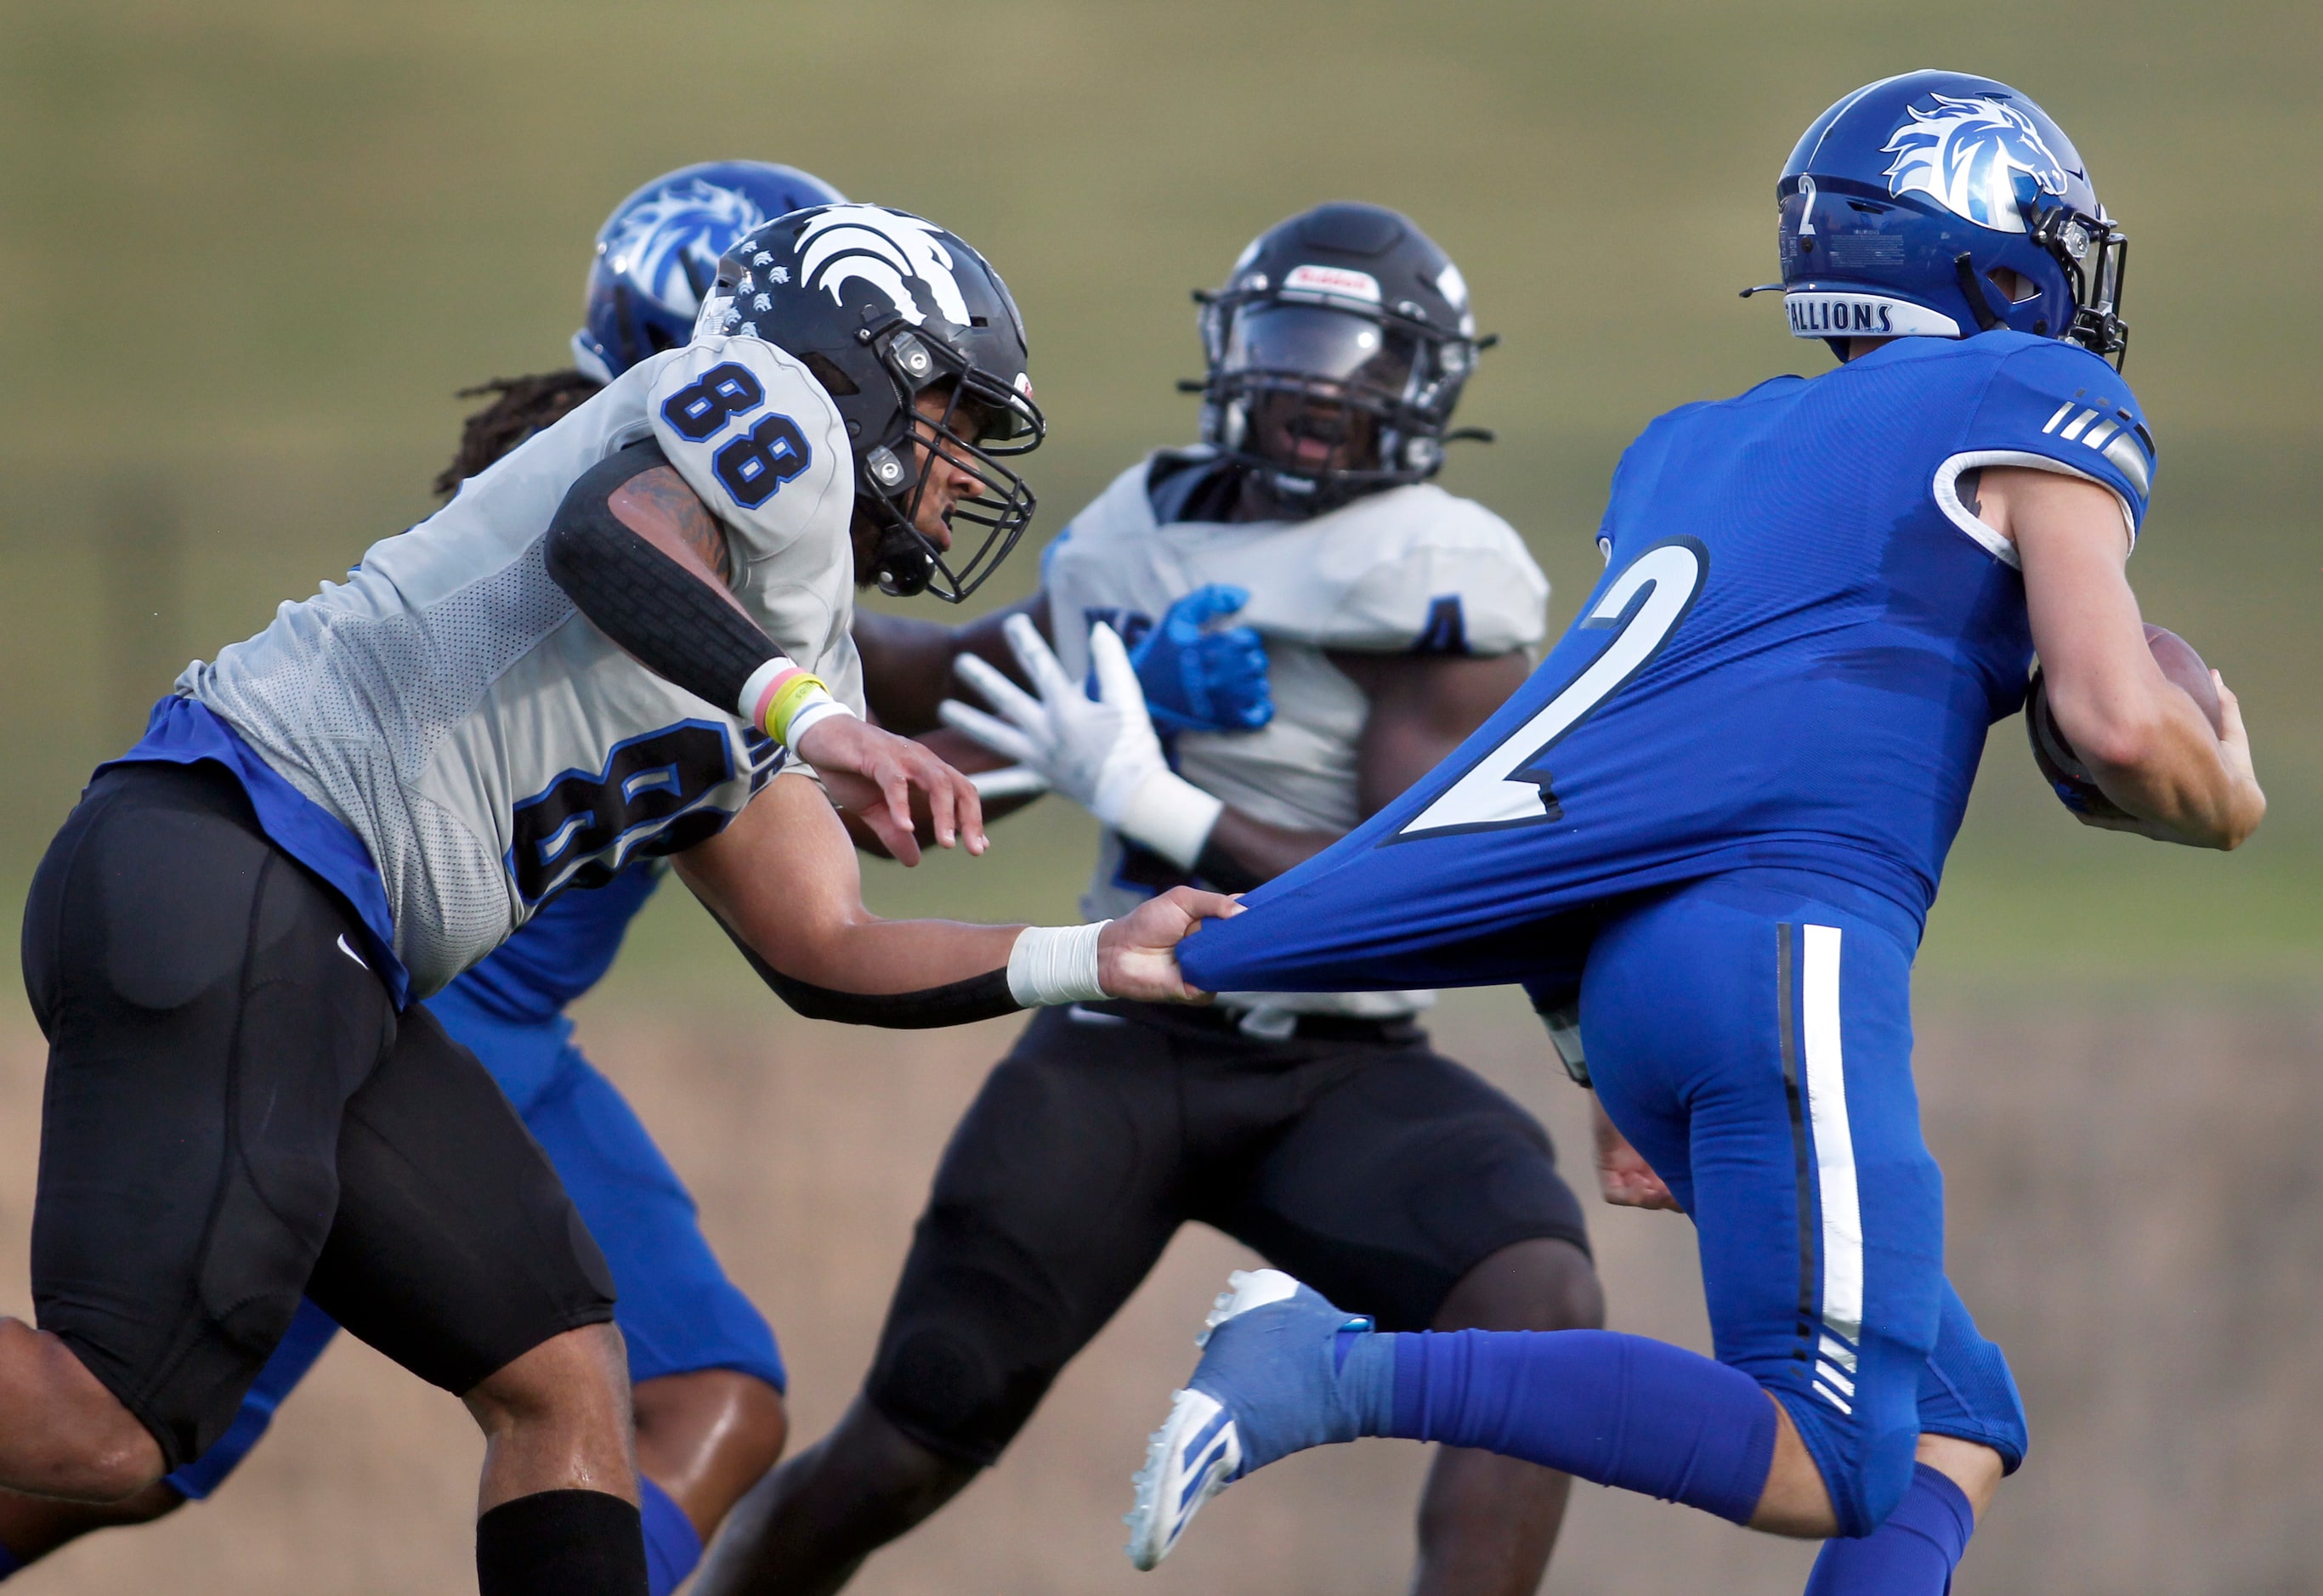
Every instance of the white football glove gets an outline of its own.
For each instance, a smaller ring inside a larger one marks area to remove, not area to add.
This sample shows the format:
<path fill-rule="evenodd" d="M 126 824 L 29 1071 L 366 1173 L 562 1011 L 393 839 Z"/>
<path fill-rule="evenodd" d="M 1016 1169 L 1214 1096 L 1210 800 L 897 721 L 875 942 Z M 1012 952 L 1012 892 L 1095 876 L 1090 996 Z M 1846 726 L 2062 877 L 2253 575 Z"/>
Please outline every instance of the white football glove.
<path fill-rule="evenodd" d="M 1092 701 L 1068 674 L 1030 619 L 1017 613 L 1004 624 L 1010 647 L 1040 695 L 1036 700 L 978 656 L 960 655 L 954 664 L 959 674 L 998 711 L 998 718 L 951 699 L 939 706 L 943 721 L 1002 756 L 1029 768 L 1114 830 L 1190 871 L 1225 805 L 1168 769 L 1126 649 L 1111 628 L 1100 622 L 1092 628 L 1088 646 L 1100 696 Z"/>

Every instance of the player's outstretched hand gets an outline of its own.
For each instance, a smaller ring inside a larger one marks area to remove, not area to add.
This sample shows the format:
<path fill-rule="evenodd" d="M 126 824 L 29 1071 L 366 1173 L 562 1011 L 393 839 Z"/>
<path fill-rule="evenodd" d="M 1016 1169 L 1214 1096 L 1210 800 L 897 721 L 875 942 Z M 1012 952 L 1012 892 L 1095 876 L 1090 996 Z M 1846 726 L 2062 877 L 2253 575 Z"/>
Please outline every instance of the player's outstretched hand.
<path fill-rule="evenodd" d="M 895 859 L 910 867 L 922 858 L 911 810 L 914 789 L 925 796 L 934 838 L 945 848 L 963 843 L 971 855 L 980 855 L 987 847 L 978 790 L 970 779 L 922 744 L 893 735 L 851 715 L 831 714 L 801 734 L 800 757 L 813 767 L 839 807 L 859 815 Z"/>
<path fill-rule="evenodd" d="M 1180 885 L 1147 901 L 1130 914 L 1106 923 L 1098 940 L 1099 981 L 1108 996 L 1152 1002 L 1209 1003 L 1210 995 L 1186 985 L 1176 957 L 1177 945 L 1208 918 L 1227 918 L 1243 912 L 1240 903 L 1233 897 Z"/>
<path fill-rule="evenodd" d="M 957 674 L 999 711 L 996 715 L 950 699 L 939 706 L 944 722 L 996 753 L 1036 773 L 1059 793 L 1082 805 L 1107 825 L 1118 827 L 1138 791 L 1167 766 L 1135 674 L 1117 636 L 1102 622 L 1092 628 L 1089 647 L 1100 696 L 1093 700 L 1065 669 L 1028 618 L 1015 614 L 1003 625 L 1005 637 L 1038 695 L 1028 694 L 996 669 L 970 653 L 955 660 Z"/>
<path fill-rule="evenodd" d="M 1662 1179 L 1613 1124 L 1599 1099 L 1591 1095 L 1597 1167 L 1603 1200 L 1611 1205 L 1679 1212 L 1679 1206 Z"/>

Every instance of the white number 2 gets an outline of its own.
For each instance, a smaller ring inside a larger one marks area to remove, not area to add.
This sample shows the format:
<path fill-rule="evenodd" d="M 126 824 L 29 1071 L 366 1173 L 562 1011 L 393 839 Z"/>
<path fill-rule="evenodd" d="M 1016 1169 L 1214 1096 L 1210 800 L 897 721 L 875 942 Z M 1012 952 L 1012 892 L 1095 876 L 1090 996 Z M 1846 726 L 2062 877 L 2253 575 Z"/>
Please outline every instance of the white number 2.
<path fill-rule="evenodd" d="M 1551 748 L 1650 662 L 1693 605 L 1707 573 L 1708 552 L 1693 538 L 1676 538 L 1648 548 L 1623 571 L 1579 624 L 1585 628 L 1605 628 L 1630 619 L 1600 654 L 1547 703 L 1399 830 L 1396 839 L 1530 823 L 1558 818 L 1549 801 L 1547 772 L 1536 769 Z"/>

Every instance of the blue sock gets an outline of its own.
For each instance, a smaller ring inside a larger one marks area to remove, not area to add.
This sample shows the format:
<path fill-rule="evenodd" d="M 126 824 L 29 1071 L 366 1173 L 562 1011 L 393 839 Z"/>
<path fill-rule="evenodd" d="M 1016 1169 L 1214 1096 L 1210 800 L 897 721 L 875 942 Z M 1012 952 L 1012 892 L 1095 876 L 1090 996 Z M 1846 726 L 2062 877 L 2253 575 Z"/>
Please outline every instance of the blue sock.
<path fill-rule="evenodd" d="M 1915 1463 L 1914 1481 L 1897 1507 L 1877 1530 L 1866 1537 L 1829 1539 L 1814 1565 L 1804 1596 L 1942 1596 L 1951 1590 L 1951 1578 L 1974 1530 L 1973 1509 L 1956 1483 L 1937 1470 Z"/>
<path fill-rule="evenodd" d="M 704 1549 L 700 1536 L 688 1517 L 668 1494 L 654 1481 L 640 1473 L 638 1477 L 641 1518 L 648 1577 L 649 1596 L 670 1596 L 699 1564 Z"/>
<path fill-rule="evenodd" d="M 4 1581 L 13 1574 L 20 1571 L 23 1565 L 5 1545 L 0 1545 L 0 1581 Z"/>
<path fill-rule="evenodd" d="M 1747 1523 L 1763 1492 L 1773 1456 L 1777 1421 L 1773 1404 L 1756 1381 L 1739 1371 L 1665 1343 L 1605 1331 L 1495 1332 L 1470 1331 L 1376 1336 L 1394 1344 L 1393 1401 L 1387 1435 L 1491 1451 L 1531 1461 L 1587 1480 L 1694 1506 L 1734 1522 Z"/>

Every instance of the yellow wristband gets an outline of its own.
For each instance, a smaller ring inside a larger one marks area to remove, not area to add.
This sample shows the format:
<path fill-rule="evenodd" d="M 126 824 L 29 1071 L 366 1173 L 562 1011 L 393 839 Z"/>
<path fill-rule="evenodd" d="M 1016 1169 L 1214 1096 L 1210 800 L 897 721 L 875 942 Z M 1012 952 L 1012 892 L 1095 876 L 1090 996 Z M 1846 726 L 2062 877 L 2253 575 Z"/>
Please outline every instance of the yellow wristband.
<path fill-rule="evenodd" d="M 827 684 L 820 678 L 801 669 L 777 681 L 767 696 L 761 727 L 776 740 L 788 745 L 790 727 L 799 710 L 819 698 L 828 698 Z"/>

